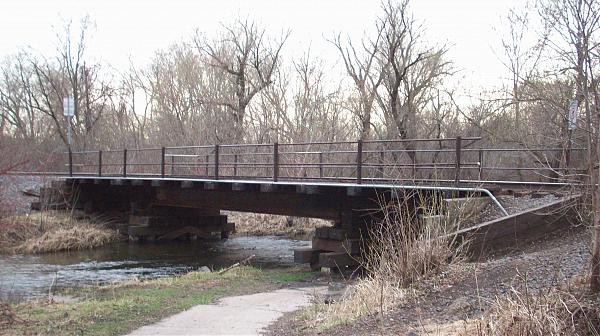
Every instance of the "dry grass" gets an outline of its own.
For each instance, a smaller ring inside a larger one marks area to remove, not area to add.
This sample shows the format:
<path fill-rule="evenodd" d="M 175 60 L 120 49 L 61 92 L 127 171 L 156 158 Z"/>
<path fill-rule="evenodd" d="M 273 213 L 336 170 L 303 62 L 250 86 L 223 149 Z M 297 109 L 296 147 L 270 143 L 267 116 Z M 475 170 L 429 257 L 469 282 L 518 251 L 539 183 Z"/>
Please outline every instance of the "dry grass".
<path fill-rule="evenodd" d="M 416 295 L 415 291 L 411 289 L 395 286 L 393 282 L 381 278 L 376 276 L 369 276 L 348 287 L 347 291 L 340 301 L 332 304 L 324 304 L 322 298 L 315 298 L 315 304 L 302 312 L 300 318 L 310 329 L 314 328 L 323 331 L 340 324 L 350 323 L 360 317 L 367 315 L 375 315 L 380 314 Z"/>
<path fill-rule="evenodd" d="M 466 251 L 466 242 L 458 244 L 452 234 L 457 230 L 466 219 L 459 216 L 452 219 L 431 217 L 444 212 L 443 205 L 438 199 L 428 199 L 417 192 L 415 196 L 419 211 L 415 212 L 412 205 L 399 201 L 383 205 L 384 219 L 374 226 L 370 233 L 372 244 L 361 265 L 373 276 L 391 282 L 394 286 L 405 287 L 422 278 L 431 275 L 450 262 L 456 262 L 461 260 Z"/>
<path fill-rule="evenodd" d="M 71 213 L 62 211 L 45 211 L 32 214 L 8 217 L 1 220 L 0 241 L 3 252 L 32 253 L 40 253 L 70 250 L 77 250 L 93 248 L 115 241 L 119 238 L 115 231 L 105 227 L 105 221 L 97 218 L 76 218 Z"/>
<path fill-rule="evenodd" d="M 236 212 L 228 212 L 229 219 L 236 224 L 236 233 L 242 235 L 252 235 L 256 236 L 269 235 L 284 235 L 292 238 L 303 239 L 310 239 L 316 227 L 331 225 L 330 223 L 324 220 L 308 218 L 293 217 L 263 214 Z"/>
<path fill-rule="evenodd" d="M 21 321 L 17 318 L 17 317 L 14 311 L 9 304 L 1 302 L 0 303 L 0 328 L 12 325 L 13 323 Z"/>
<path fill-rule="evenodd" d="M 303 317 L 306 323 L 321 329 L 326 329 L 341 323 L 348 323 L 363 315 L 382 315 L 391 308 L 400 304 L 417 294 L 410 286 L 413 282 L 431 275 L 450 263 L 461 259 L 464 251 L 464 245 L 458 246 L 450 233 L 454 232 L 464 219 L 459 217 L 452 220 L 425 221 L 420 219 L 408 204 L 404 203 L 383 204 L 384 219 L 371 230 L 369 250 L 363 258 L 361 265 L 369 274 L 352 286 L 348 295 L 339 302 L 331 305 L 318 305 L 306 311 Z M 441 204 L 429 203 L 421 208 L 421 217 L 441 213 Z M 417 195 L 418 202 L 425 201 Z"/>
<path fill-rule="evenodd" d="M 533 293 L 517 291 L 513 289 L 510 293 L 503 297 L 497 298 L 492 307 L 481 319 L 472 324 L 468 334 L 475 334 L 483 336 L 518 335 L 546 335 L 550 336 L 567 335 L 600 335 L 600 296 L 588 294 L 584 281 L 575 287 L 565 288 L 554 288 L 546 291 Z"/>

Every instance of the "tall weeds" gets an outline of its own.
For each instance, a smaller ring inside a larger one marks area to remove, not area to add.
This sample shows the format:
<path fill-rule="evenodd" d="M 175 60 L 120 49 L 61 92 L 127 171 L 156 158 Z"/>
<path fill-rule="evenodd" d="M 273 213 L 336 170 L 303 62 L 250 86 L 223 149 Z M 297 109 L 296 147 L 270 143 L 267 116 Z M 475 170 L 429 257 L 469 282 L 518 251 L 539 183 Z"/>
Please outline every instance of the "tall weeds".
<path fill-rule="evenodd" d="M 465 251 L 464 244 L 457 244 L 453 234 L 466 218 L 448 218 L 444 216 L 445 210 L 440 198 L 418 193 L 414 193 L 405 198 L 381 204 L 383 218 L 371 228 L 368 240 L 365 244 L 366 251 L 360 265 L 367 271 L 365 276 L 355 284 L 351 286 L 343 300 L 331 305 L 317 305 L 313 310 L 308 312 L 308 318 L 316 327 L 327 328 L 342 323 L 349 322 L 363 315 L 383 314 L 416 293 L 410 286 L 414 282 L 431 275 L 449 263 L 460 260 Z"/>
<path fill-rule="evenodd" d="M 489 312 L 477 322 L 476 328 L 469 334 L 477 334 L 481 336 L 526 335 L 546 335 L 551 336 L 566 335 L 595 336 L 600 335 L 600 309 L 598 305 L 600 301 L 598 297 L 583 296 L 575 294 L 570 290 L 553 289 L 543 292 L 536 293 L 520 292 L 513 289 L 509 294 L 501 298 L 497 298 Z"/>
<path fill-rule="evenodd" d="M 106 220 L 99 218 L 76 218 L 72 213 L 59 211 L 44 211 L 26 215 L 13 216 L 4 218 L 0 235 L 1 252 L 34 253 L 39 253 L 59 251 L 88 249 L 104 245 L 119 239 L 115 230 L 108 229 Z"/>
<path fill-rule="evenodd" d="M 453 235 L 466 219 L 461 216 L 450 218 L 444 215 L 446 211 L 443 203 L 439 197 L 429 197 L 421 193 L 415 193 L 406 198 L 396 200 L 386 204 L 382 204 L 383 214 L 383 219 L 371 229 L 369 249 L 362 264 L 371 276 L 391 282 L 393 285 L 403 287 L 408 285 L 424 276 L 428 276 L 449 262 L 459 260 L 465 250 L 465 243 L 457 244 Z"/>

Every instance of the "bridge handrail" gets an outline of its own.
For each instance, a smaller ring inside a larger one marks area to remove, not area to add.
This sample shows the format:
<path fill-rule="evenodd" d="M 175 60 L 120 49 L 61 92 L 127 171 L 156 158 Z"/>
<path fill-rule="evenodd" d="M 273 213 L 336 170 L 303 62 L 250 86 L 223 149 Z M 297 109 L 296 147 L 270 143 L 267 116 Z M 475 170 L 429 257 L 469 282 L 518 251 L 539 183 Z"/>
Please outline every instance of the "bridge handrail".
<path fill-rule="evenodd" d="M 533 176 L 533 180 L 562 181 L 570 177 L 582 175 L 587 169 L 556 162 L 556 157 L 567 149 L 554 146 L 528 148 L 522 145 L 517 148 L 482 148 L 481 143 L 474 147 L 482 137 L 456 137 L 447 138 L 385 139 L 380 140 L 328 141 L 281 143 L 220 144 L 212 145 L 176 146 L 95 150 L 69 151 L 66 167 L 70 176 L 81 174 L 110 175 L 118 174 L 124 177 L 142 174 L 161 177 L 174 176 L 206 177 L 215 179 L 242 177 L 269 178 L 277 182 L 281 176 L 286 179 L 354 180 L 359 185 L 364 179 L 373 181 L 383 179 L 392 180 L 394 173 L 403 178 L 412 175 L 412 180 L 428 178 L 439 181 L 452 179 L 457 186 L 464 180 L 474 178 L 484 182 L 488 178 L 511 176 Z M 526 163 L 522 165 L 523 156 L 495 156 L 489 153 L 527 153 Z M 574 153 L 586 150 L 580 147 L 568 149 Z"/>

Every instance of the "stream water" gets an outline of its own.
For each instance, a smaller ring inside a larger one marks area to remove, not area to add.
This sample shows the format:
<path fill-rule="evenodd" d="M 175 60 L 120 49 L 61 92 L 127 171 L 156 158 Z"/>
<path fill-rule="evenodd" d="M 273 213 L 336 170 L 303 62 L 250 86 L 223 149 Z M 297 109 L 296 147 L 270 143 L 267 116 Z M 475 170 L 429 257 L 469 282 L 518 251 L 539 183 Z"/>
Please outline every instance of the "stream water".
<path fill-rule="evenodd" d="M 256 255 L 251 264 L 265 268 L 281 267 L 293 264 L 293 249 L 310 246 L 310 242 L 287 239 L 271 236 L 261 237 L 236 237 L 220 242 L 173 242 L 161 244 L 138 244 L 118 243 L 90 251 L 67 252 L 38 255 L 0 255 L 0 299 L 13 302 L 33 298 L 47 296 L 51 290 L 67 287 L 77 287 L 117 282 L 136 278 L 154 278 L 188 272 L 203 266 L 214 268 L 228 266 L 252 255 Z"/>

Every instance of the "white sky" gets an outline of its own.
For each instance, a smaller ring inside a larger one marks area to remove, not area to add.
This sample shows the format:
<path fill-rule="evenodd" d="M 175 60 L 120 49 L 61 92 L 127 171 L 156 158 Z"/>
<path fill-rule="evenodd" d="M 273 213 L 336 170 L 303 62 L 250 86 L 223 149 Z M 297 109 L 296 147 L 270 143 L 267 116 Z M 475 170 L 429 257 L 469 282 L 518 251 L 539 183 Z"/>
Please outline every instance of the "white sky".
<path fill-rule="evenodd" d="M 53 53 L 56 35 L 64 21 L 72 20 L 77 23 L 87 13 L 96 24 L 96 28 L 87 46 L 91 55 L 120 69 L 126 69 L 131 58 L 136 66 L 145 66 L 156 50 L 167 47 L 172 43 L 188 38 L 196 28 L 209 34 L 219 28 L 220 22 L 229 22 L 238 17 L 247 17 L 260 23 L 273 35 L 277 36 L 284 30 L 291 29 L 292 34 L 285 47 L 285 57 L 301 56 L 310 46 L 311 52 L 331 62 L 337 59 L 336 50 L 323 38 L 332 36 L 334 32 L 341 32 L 359 38 L 365 30 L 371 29 L 375 18 L 380 13 L 379 0 L 164 0 L 160 1 L 126 0 L 0 0 L 0 56 L 9 55 L 21 47 L 29 46 L 50 57 Z M 451 46 L 449 57 L 461 71 L 467 86 L 482 86 L 497 85 L 506 72 L 492 49 L 499 45 L 499 35 L 492 27 L 500 27 L 500 21 L 510 7 L 522 6 L 526 0 L 412 0 L 411 6 L 416 20 L 422 20 L 427 31 L 427 39 L 435 43 L 446 43 Z"/>

